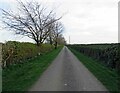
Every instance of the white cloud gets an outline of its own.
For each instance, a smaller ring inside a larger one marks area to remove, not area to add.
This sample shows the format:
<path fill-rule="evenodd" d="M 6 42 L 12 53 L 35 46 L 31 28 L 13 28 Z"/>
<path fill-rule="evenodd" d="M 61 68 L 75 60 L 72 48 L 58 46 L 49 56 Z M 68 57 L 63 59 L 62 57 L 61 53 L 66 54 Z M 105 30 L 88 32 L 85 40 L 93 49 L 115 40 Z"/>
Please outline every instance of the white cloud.
<path fill-rule="evenodd" d="M 69 35 L 71 38 L 71 43 L 100 43 L 106 42 L 104 43 L 111 42 L 117 42 L 118 38 L 118 8 L 117 10 L 118 5 L 117 4 L 119 0 L 48 0 L 37 0 L 38 2 L 42 2 L 41 1 L 48 6 L 55 9 L 56 12 L 57 10 L 58 15 L 62 15 L 62 14 L 66 13 L 61 20 L 65 27 L 65 30 L 64 35 L 67 41 L 69 41 Z M 0 2 L 2 1 L 5 3 L 6 1 L 7 5 L 10 1 L 15 3 L 15 0 L 2 0 Z M 29 40 L 27 39 L 25 38 L 25 40 Z M 7 33 L 6 37 L 8 35 Z M 0 33 L 1 35 L 1 31 Z M 3 36 L 2 38 L 4 38 Z M 11 4 L 12 6 L 12 3 Z"/>
<path fill-rule="evenodd" d="M 69 34 L 72 38 L 71 43 L 75 43 L 73 42 L 80 43 L 86 43 L 85 41 L 94 42 L 98 43 L 103 42 L 117 42 L 118 38 L 118 29 L 117 31 L 118 25 L 118 18 L 117 1 L 109 0 L 110 1 L 106 0 L 105 1 L 101 0 L 84 0 L 84 1 L 80 3 L 81 2 L 72 3 L 69 9 L 69 13 L 70 12 L 63 20 L 63 21 L 68 29 L 66 32 L 67 41 L 70 41 L 68 40 Z M 93 36 L 89 38 L 88 36 Z M 79 40 L 80 39 L 82 40 Z"/>

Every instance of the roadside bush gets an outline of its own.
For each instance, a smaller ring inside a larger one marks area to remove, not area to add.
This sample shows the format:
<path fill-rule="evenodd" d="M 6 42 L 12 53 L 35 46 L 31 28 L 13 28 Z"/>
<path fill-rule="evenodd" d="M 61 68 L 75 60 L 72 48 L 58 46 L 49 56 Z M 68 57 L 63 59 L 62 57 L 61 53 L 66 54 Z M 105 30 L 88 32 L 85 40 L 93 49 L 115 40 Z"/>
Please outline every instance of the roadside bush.
<path fill-rule="evenodd" d="M 52 50 L 54 47 L 48 44 L 43 44 L 39 47 L 38 48 L 35 44 L 31 43 L 26 43 L 24 42 L 20 43 L 22 42 L 10 41 L 6 42 L 8 43 L 3 44 L 2 52 L 3 54 L 2 67 L 7 67 L 13 64 L 21 63 L 25 61 L 25 60 L 29 60 L 33 58 L 37 57 L 37 56 Z"/>
<path fill-rule="evenodd" d="M 72 48 L 82 53 L 87 56 L 91 57 L 98 60 L 103 63 L 107 66 L 113 69 L 116 69 L 116 65 L 119 59 L 118 50 L 118 46 L 119 48 L 118 44 L 95 44 L 97 45 L 93 44 L 94 45 L 90 44 L 85 44 L 87 45 L 83 44 L 85 45 L 68 45 L 68 47 Z"/>

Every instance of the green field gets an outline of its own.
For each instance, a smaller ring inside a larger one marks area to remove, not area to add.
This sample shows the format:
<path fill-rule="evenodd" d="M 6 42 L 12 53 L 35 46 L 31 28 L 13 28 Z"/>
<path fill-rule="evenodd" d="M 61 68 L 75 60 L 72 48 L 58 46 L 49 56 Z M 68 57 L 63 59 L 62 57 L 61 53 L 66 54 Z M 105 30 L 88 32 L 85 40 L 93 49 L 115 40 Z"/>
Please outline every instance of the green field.
<path fill-rule="evenodd" d="M 115 91 L 118 91 L 118 81 L 119 83 L 118 79 L 118 75 L 116 70 L 112 70 L 105 66 L 103 64 L 96 60 L 81 53 L 72 48 L 69 49 L 76 55 L 76 56 L 89 70 L 90 71 L 98 78 L 98 81 L 99 79 L 111 93 L 119 93 Z"/>
<path fill-rule="evenodd" d="M 3 79 L 2 84 L 3 84 L 2 87 L 3 92 L 6 91 L 11 91 L 9 92 L 16 91 L 24 91 L 28 90 L 28 89 L 41 75 L 47 68 L 51 63 L 53 60 L 58 54 L 62 48 L 62 46 L 60 47 L 55 50 L 55 49 L 50 52 L 45 53 L 42 55 L 41 55 L 34 59 L 32 59 L 26 62 L 24 62 L 21 64 L 12 65 L 8 68 L 4 68 L 3 70 L 2 77 L 2 81 Z"/>

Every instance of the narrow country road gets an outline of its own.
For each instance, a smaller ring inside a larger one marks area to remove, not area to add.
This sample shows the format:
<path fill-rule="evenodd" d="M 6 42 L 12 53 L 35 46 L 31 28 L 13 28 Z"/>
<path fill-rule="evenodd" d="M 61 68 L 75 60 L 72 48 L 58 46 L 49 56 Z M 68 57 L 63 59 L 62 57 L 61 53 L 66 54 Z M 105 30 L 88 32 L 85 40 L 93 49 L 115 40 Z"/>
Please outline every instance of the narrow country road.
<path fill-rule="evenodd" d="M 64 47 L 62 50 L 53 62 L 43 74 L 35 84 L 31 87 L 29 91 L 107 91 L 107 90 L 96 78 L 91 72 L 87 70 L 87 69 L 71 52 L 67 47 Z"/>

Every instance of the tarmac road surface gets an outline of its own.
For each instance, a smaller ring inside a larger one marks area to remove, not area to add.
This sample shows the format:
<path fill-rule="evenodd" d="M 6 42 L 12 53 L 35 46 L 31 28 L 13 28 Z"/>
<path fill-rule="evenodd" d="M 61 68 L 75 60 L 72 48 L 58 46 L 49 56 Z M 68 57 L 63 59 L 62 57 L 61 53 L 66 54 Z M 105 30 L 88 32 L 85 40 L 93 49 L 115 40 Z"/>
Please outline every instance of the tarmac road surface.
<path fill-rule="evenodd" d="M 48 68 L 42 75 L 38 80 L 29 90 L 30 91 L 108 91 L 96 77 L 81 63 L 73 54 L 67 47 L 64 47 L 59 54 L 55 59 L 51 65 Z"/>

